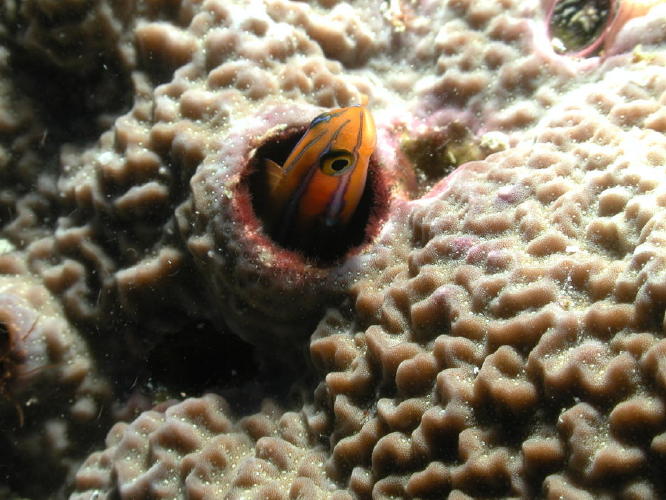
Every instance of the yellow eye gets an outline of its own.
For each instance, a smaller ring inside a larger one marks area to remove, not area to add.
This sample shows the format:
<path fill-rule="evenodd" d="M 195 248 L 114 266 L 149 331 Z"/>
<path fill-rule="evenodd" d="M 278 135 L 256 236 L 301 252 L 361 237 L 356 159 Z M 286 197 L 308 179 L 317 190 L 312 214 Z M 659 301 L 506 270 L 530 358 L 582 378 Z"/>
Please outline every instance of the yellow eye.
<path fill-rule="evenodd" d="M 336 151 L 331 151 L 322 156 L 320 163 L 321 170 L 325 175 L 337 176 L 342 174 L 351 168 L 354 164 L 354 157 L 351 152 L 338 150 Z"/>

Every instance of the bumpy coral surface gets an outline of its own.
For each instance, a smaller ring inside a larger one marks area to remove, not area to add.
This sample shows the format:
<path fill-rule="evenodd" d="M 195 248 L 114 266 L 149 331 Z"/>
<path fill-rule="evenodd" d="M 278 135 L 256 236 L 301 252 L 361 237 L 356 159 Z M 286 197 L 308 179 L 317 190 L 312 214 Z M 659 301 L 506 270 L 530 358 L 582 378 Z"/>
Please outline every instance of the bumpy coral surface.
<path fill-rule="evenodd" d="M 666 51 L 666 4 L 661 2 L 614 27 L 601 52 L 582 59 L 557 49 L 548 27 L 553 2 L 495 0 L 313 2 L 192 0 L 57 2 L 33 0 L 0 6 L 0 445 L 1 495 L 40 498 L 475 498 L 664 498 L 666 455 Z M 377 144 L 360 208 L 341 244 L 322 255 L 281 247 L 262 229 L 265 204 L 264 159 L 282 162 L 310 120 L 324 109 L 356 104 L 366 95 L 377 124 Z"/>

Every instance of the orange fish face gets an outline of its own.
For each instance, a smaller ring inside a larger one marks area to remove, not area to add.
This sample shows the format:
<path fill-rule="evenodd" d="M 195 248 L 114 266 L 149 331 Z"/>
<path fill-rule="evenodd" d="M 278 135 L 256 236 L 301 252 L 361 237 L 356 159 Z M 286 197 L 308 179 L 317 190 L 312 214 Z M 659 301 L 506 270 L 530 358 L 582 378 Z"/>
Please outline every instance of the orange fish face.
<path fill-rule="evenodd" d="M 346 227 L 357 208 L 365 187 L 369 160 L 377 142 L 374 121 L 369 111 L 362 105 L 331 110 L 316 117 L 288 157 L 283 168 L 267 159 L 267 176 L 269 188 L 270 227 L 278 241 L 303 240 L 305 233 L 314 230 L 318 233 Z"/>

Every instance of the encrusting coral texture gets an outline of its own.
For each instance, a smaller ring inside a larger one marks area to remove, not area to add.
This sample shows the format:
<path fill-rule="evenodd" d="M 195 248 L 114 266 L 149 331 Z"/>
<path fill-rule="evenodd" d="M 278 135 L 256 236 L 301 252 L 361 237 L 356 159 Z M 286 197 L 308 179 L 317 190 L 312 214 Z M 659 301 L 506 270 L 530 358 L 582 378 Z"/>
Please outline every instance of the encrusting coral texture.
<path fill-rule="evenodd" d="M 582 41 L 602 48 L 597 54 L 570 54 L 548 27 L 557 22 L 559 33 L 575 22 L 551 2 L 496 0 L 311 2 L 218 0 L 53 2 L 33 0 L 0 6 L 0 404 L 0 496 L 85 499 L 114 498 L 602 498 L 657 499 L 666 496 L 666 326 L 666 3 L 655 1 L 590 36 L 613 36 Z M 279 246 L 263 229 L 267 212 L 264 160 L 282 163 L 310 121 L 325 109 L 355 105 L 366 98 L 377 123 L 377 146 L 370 162 L 367 187 L 345 237 L 320 253 Z"/>

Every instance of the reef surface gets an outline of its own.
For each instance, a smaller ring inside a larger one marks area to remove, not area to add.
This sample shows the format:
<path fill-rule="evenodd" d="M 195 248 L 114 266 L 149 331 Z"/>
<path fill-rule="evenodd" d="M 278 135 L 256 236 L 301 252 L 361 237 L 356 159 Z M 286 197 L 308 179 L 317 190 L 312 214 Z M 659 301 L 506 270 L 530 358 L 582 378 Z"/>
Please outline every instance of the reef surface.
<path fill-rule="evenodd" d="M 0 494 L 4 498 L 336 498 L 665 498 L 666 445 L 666 3 L 619 1 L 623 9 L 575 55 L 552 36 L 553 16 L 562 14 L 551 1 L 495 0 L 234 1 L 220 0 L 9 0 L 0 5 Z M 309 121 L 324 109 L 357 104 L 365 95 L 376 120 L 378 139 L 361 208 L 338 247 L 317 252 L 281 247 L 264 232 L 263 158 L 282 161 Z"/>

